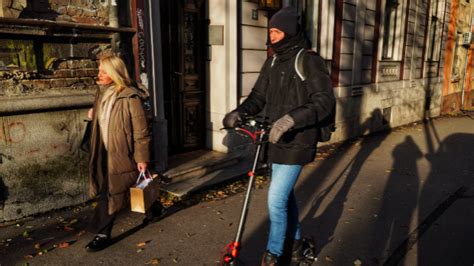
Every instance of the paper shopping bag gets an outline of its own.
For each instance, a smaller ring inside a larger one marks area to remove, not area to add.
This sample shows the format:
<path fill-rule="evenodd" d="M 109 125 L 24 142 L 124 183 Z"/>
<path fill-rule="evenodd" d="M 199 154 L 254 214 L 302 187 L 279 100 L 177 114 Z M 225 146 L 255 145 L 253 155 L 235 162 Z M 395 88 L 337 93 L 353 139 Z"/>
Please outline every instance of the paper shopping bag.
<path fill-rule="evenodd" d="M 153 178 L 149 172 L 141 172 L 139 176 L 135 185 L 130 188 L 131 210 L 134 212 L 145 213 L 158 198 L 159 196 L 159 178 Z"/>

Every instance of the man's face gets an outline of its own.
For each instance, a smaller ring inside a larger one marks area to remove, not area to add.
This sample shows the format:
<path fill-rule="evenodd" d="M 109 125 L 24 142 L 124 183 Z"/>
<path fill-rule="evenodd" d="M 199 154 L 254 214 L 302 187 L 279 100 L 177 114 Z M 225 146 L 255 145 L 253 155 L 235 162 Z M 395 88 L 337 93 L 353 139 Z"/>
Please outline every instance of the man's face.
<path fill-rule="evenodd" d="M 269 31 L 269 36 L 271 44 L 274 44 L 280 41 L 285 37 L 285 33 L 282 31 L 276 28 L 270 28 Z"/>

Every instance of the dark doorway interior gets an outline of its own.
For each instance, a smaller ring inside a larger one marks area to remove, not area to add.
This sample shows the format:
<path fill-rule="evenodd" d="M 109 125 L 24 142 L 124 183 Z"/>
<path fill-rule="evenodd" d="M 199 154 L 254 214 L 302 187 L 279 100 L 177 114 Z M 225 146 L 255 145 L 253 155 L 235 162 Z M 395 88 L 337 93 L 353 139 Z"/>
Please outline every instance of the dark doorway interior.
<path fill-rule="evenodd" d="M 164 94 L 165 114 L 168 122 L 169 154 L 175 154 L 204 148 L 205 140 L 205 63 L 206 31 L 207 23 L 205 17 L 205 10 L 204 1 L 192 0 L 177 0 L 173 1 L 159 1 L 162 15 L 164 83 Z"/>

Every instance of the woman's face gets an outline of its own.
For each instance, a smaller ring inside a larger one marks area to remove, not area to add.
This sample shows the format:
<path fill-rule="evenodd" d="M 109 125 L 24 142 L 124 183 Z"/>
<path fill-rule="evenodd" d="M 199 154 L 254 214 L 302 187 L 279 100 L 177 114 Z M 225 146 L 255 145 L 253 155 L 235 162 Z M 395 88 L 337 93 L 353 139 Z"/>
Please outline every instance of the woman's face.
<path fill-rule="evenodd" d="M 269 37 L 272 45 L 280 41 L 285 37 L 285 33 L 282 31 L 276 28 L 270 28 L 269 31 Z"/>
<path fill-rule="evenodd" d="M 104 69 L 103 65 L 101 63 L 99 66 L 99 70 L 98 74 L 97 83 L 100 85 L 107 85 L 112 83 L 113 82 L 111 78 L 108 74 Z"/>

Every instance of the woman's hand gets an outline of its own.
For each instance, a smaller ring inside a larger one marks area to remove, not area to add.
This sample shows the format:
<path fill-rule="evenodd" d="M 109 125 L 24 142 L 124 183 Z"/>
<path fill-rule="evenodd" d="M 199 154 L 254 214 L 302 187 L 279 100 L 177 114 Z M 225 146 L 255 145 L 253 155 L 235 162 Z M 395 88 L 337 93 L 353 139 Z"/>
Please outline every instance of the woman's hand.
<path fill-rule="evenodd" d="M 93 110 L 94 112 L 93 108 L 91 108 L 88 110 L 87 117 L 90 121 L 91 120 L 93 119 Z"/>
<path fill-rule="evenodd" d="M 137 163 L 137 168 L 139 172 L 141 172 L 146 171 L 147 167 L 147 163 L 145 162 L 141 163 Z"/>

